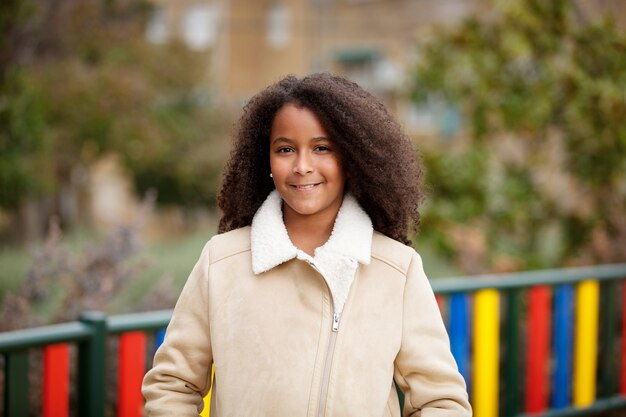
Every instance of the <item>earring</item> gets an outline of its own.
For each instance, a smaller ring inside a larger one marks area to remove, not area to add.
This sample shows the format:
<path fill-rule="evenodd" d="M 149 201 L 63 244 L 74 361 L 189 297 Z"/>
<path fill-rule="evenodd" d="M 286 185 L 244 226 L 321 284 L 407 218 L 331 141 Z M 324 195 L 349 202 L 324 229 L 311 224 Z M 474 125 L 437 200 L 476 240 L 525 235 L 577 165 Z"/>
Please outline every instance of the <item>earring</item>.
<path fill-rule="evenodd" d="M 273 178 L 273 174 L 271 173 L 269 174 L 270 178 Z"/>

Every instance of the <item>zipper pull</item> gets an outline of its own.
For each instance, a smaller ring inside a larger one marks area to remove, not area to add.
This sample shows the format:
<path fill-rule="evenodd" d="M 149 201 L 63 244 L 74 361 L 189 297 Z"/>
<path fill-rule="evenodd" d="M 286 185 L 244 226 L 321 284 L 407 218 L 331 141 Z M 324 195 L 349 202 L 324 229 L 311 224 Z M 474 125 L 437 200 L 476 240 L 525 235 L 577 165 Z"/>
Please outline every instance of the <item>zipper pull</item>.
<path fill-rule="evenodd" d="M 333 332 L 337 332 L 338 331 L 339 323 L 339 318 L 340 318 L 339 314 L 335 313 L 333 315 L 333 319 L 332 330 Z"/>

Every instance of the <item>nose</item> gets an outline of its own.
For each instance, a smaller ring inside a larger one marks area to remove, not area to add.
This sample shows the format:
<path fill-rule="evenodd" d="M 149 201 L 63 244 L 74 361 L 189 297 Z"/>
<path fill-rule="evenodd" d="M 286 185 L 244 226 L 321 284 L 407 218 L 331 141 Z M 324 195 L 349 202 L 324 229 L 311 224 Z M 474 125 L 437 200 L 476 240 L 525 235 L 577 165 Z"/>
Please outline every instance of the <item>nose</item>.
<path fill-rule="evenodd" d="M 307 152 L 303 152 L 298 154 L 298 155 L 294 162 L 293 172 L 297 174 L 304 175 L 313 172 L 313 164 L 310 156 Z"/>

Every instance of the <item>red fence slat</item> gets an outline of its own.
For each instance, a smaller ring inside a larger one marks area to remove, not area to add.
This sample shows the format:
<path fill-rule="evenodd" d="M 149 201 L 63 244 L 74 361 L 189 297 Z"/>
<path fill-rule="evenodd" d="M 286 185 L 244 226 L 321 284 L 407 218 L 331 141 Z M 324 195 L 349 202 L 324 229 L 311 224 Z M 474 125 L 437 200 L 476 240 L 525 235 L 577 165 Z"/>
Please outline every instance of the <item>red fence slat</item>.
<path fill-rule="evenodd" d="M 526 413 L 540 413 L 548 408 L 548 363 L 550 351 L 550 331 L 551 323 L 550 290 L 548 286 L 537 286 L 530 289 L 529 297 L 528 318 L 527 372 L 526 377 Z"/>
<path fill-rule="evenodd" d="M 142 332 L 128 332 L 120 336 L 119 356 L 118 389 L 118 417 L 141 417 L 143 410 L 143 399 L 141 393 L 141 385 L 145 369 L 146 335 Z"/>
<path fill-rule="evenodd" d="M 43 351 L 43 382 L 42 405 L 42 417 L 67 417 L 69 413 L 69 348 L 68 344 L 56 344 L 46 346 Z"/>

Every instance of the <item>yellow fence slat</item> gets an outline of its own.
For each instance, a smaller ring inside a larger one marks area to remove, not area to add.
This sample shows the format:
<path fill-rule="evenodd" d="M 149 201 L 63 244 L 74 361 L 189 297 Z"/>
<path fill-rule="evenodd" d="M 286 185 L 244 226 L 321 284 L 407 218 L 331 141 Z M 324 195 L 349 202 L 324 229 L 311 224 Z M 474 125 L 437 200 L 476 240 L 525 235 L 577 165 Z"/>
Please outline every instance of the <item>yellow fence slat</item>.
<path fill-rule="evenodd" d="M 204 407 L 201 413 L 200 412 L 200 417 L 209 417 L 210 415 L 210 409 L 212 390 L 212 386 L 211 388 L 207 394 L 204 398 Z M 211 377 L 211 381 L 214 381 L 214 367 L 212 367 Z"/>
<path fill-rule="evenodd" d="M 573 404 L 578 407 L 588 406 L 595 401 L 596 387 L 596 378 L 598 331 L 599 285 L 598 281 L 588 280 L 579 283 L 577 287 L 576 316 L 575 360 L 574 365 Z"/>
<path fill-rule="evenodd" d="M 497 290 L 491 289 L 476 291 L 474 302 L 474 356 L 472 376 L 473 396 L 472 400 L 474 411 L 474 415 L 482 417 L 498 417 L 498 411 L 499 350 L 499 294 Z"/>

